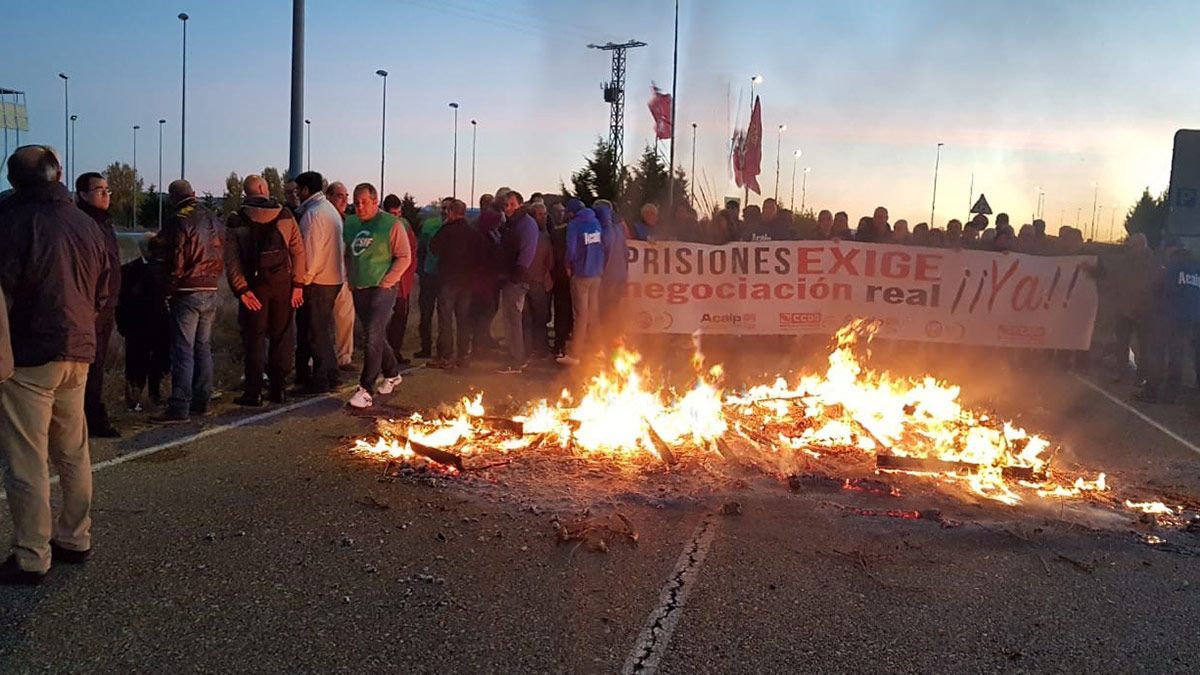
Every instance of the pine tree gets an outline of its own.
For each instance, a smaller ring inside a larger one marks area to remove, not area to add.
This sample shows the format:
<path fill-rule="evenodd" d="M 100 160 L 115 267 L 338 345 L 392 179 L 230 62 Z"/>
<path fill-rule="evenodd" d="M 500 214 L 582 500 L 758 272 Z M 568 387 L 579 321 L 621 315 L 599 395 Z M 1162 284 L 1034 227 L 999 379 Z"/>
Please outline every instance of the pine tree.
<path fill-rule="evenodd" d="M 242 180 L 236 172 L 231 172 L 225 181 L 225 189 L 222 212 L 226 215 L 236 212 L 241 207 L 244 197 Z"/>
<path fill-rule="evenodd" d="M 1147 187 L 1139 200 L 1128 213 L 1125 219 L 1124 226 L 1128 234 L 1143 233 L 1151 247 L 1158 247 L 1164 235 L 1169 207 L 1168 202 L 1168 194 L 1165 190 L 1157 199 L 1151 195 Z"/>

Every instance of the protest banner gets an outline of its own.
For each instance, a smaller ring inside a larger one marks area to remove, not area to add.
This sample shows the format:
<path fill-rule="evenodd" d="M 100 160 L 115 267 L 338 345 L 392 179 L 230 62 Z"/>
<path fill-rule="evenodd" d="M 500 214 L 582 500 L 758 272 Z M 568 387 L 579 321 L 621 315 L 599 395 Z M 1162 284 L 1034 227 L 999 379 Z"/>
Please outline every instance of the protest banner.
<path fill-rule="evenodd" d="M 949 343 L 1008 347 L 1087 349 L 1090 345 L 1098 302 L 1096 283 L 1084 266 L 1095 262 L 1093 256 L 1044 256 L 850 242 L 814 241 L 735 243 L 717 246 L 677 242 L 634 242 L 630 242 L 628 299 L 635 331 L 655 333 L 704 333 L 754 335 L 831 333 L 855 318 L 879 321 L 879 337 Z"/>

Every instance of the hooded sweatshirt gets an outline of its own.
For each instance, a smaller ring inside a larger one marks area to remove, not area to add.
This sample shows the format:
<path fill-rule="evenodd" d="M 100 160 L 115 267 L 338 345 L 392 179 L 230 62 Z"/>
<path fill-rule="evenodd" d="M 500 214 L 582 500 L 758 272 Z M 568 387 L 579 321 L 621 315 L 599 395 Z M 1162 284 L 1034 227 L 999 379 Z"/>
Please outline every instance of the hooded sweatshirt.
<path fill-rule="evenodd" d="M 602 277 L 605 284 L 621 284 L 627 281 L 628 276 L 627 261 L 627 238 L 624 224 L 616 214 L 607 206 L 601 205 L 594 209 L 602 229 L 602 241 L 606 260 Z"/>
<path fill-rule="evenodd" d="M 299 288 L 304 285 L 307 263 L 303 240 L 296 222 L 290 211 L 272 198 L 252 197 L 245 201 L 237 213 L 230 216 L 226 225 L 225 265 L 227 278 L 232 291 L 239 297 L 250 289 L 265 289 Z"/>
<path fill-rule="evenodd" d="M 581 208 L 567 226 L 566 261 L 571 275 L 577 277 L 602 277 L 605 265 L 605 256 L 601 226 L 593 210 L 589 208 Z"/>

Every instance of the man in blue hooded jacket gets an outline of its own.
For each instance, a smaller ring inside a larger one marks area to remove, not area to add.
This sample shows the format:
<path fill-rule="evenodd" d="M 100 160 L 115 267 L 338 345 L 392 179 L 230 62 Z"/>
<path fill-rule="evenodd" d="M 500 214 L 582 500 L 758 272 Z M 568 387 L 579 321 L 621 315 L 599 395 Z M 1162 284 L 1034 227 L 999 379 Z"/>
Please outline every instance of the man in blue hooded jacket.
<path fill-rule="evenodd" d="M 601 199 L 594 202 L 593 209 L 601 225 L 605 262 L 600 291 L 600 314 L 606 323 L 620 322 L 619 306 L 624 295 L 628 277 L 627 259 L 628 247 L 627 243 L 628 235 L 624 220 L 613 209 L 611 202 Z"/>
<path fill-rule="evenodd" d="M 1164 244 L 1165 269 L 1158 285 L 1158 313 L 1152 329 L 1152 343 L 1149 352 L 1150 373 L 1144 388 L 1134 395 L 1136 399 L 1148 402 L 1174 403 L 1181 386 L 1184 356 L 1193 341 L 1197 323 L 1200 318 L 1200 259 L 1187 249 L 1178 236 L 1170 236 Z"/>
<path fill-rule="evenodd" d="M 579 199 L 572 199 L 567 204 L 567 213 L 572 217 L 567 227 L 566 248 L 567 273 L 570 279 L 574 323 L 570 347 L 567 354 L 557 359 L 560 364 L 577 365 L 588 348 L 589 334 L 599 323 L 600 297 L 600 285 L 606 262 L 601 225 L 593 210 L 585 207 Z"/>

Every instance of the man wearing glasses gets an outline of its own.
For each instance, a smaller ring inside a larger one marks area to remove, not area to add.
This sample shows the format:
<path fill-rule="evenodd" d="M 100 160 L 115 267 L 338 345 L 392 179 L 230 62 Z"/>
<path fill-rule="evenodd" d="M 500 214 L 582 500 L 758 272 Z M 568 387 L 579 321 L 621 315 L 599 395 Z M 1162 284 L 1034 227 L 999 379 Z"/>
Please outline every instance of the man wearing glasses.
<path fill-rule="evenodd" d="M 347 284 L 343 284 L 342 289 L 336 297 L 333 311 L 335 330 L 335 346 L 339 369 L 345 371 L 355 371 L 352 362 L 354 343 L 355 310 L 351 293 Z M 333 182 L 328 185 L 325 193 L 328 200 L 336 209 L 340 217 L 344 220 L 348 206 L 350 196 L 347 188 L 342 182 Z"/>
<path fill-rule="evenodd" d="M 109 213 L 111 194 L 107 181 L 100 173 L 86 172 L 76 179 L 76 206 L 94 220 L 104 240 L 112 272 L 108 277 L 108 296 L 104 306 L 100 308 L 96 318 L 96 355 L 88 372 L 84 406 L 89 436 L 100 438 L 119 438 L 120 434 L 110 421 L 103 399 L 103 380 L 110 339 L 115 325 L 115 317 L 121 282 L 120 270 L 121 266 L 119 246 Z"/>

